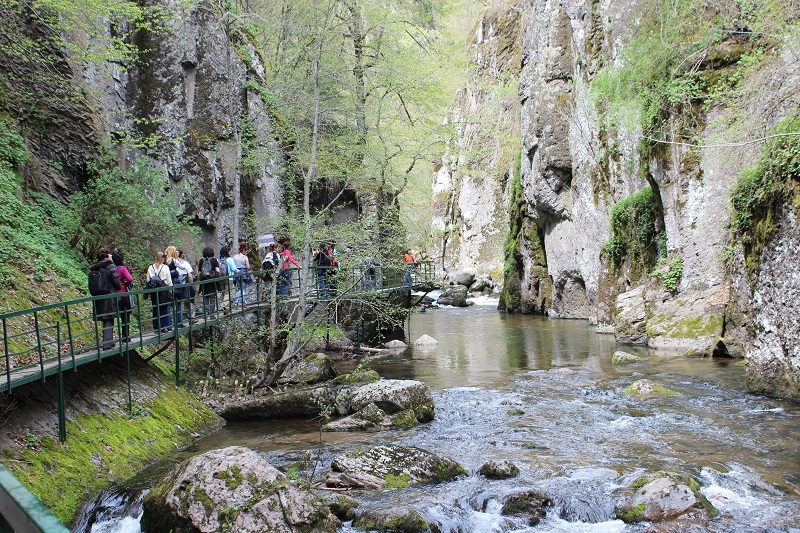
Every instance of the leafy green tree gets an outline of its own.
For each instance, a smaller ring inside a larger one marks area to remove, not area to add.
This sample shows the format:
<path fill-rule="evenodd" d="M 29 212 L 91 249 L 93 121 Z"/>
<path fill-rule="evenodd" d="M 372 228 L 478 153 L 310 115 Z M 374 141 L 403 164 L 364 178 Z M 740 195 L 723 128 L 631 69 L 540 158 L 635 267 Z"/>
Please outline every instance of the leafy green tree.
<path fill-rule="evenodd" d="M 141 272 L 151 263 L 154 253 L 171 245 L 181 246 L 181 237 L 190 236 L 198 230 L 180 217 L 174 193 L 170 188 L 169 179 L 164 171 L 154 168 L 149 160 L 141 158 L 126 170 L 121 170 L 111 158 L 105 158 L 92 165 L 92 175 L 82 191 L 74 195 L 69 209 L 73 223 L 71 246 L 78 249 L 91 260 L 99 248 L 120 247 L 127 255 L 126 261 Z"/>

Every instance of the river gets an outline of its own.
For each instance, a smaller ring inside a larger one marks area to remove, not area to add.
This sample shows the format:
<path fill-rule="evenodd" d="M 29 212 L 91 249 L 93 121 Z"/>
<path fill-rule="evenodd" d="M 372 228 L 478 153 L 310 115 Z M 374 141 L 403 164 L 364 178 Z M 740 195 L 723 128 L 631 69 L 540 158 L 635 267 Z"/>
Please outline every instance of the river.
<path fill-rule="evenodd" d="M 276 421 L 231 424 L 124 484 L 99 495 L 75 531 L 139 533 L 140 495 L 177 462 L 198 453 L 235 444 L 259 450 L 277 467 L 306 462 L 299 475 L 321 475 L 335 455 L 356 446 L 389 443 L 418 446 L 457 460 L 471 473 L 489 459 L 509 459 L 521 469 L 519 478 L 493 482 L 477 475 L 438 485 L 378 492 L 357 498 L 368 505 L 413 507 L 443 532 L 587 531 L 592 532 L 642 531 L 642 526 L 631 526 L 614 519 L 612 492 L 646 472 L 667 469 L 697 477 L 702 491 L 720 511 L 720 517 L 710 523 L 708 531 L 800 531 L 800 406 L 747 393 L 743 367 L 730 359 L 689 359 L 678 355 L 625 347 L 646 361 L 620 367 L 610 364 L 615 345 L 613 336 L 597 334 L 586 322 L 497 313 L 489 304 L 467 308 L 433 310 L 412 316 L 409 339 L 428 334 L 440 342 L 434 348 L 414 348 L 369 364 L 385 377 L 422 380 L 434 391 L 436 420 L 410 430 L 375 433 L 319 433 L 319 421 Z M 499 514 L 502 498 L 524 488 L 537 488 L 556 502 L 544 520 L 534 529 Z M 635 399 L 622 393 L 629 384 L 644 377 L 678 391 L 679 395 Z M 357 531 L 345 523 L 341 532 Z"/>

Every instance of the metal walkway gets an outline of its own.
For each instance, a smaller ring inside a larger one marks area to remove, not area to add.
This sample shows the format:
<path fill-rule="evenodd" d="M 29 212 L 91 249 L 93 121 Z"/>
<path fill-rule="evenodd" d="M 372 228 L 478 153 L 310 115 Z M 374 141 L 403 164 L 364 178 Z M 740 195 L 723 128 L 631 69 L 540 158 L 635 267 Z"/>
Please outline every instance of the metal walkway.
<path fill-rule="evenodd" d="M 11 393 L 15 387 L 53 376 L 87 363 L 98 361 L 152 345 L 172 341 L 176 348 L 176 380 L 179 385 L 179 337 L 187 334 L 192 349 L 191 333 L 216 326 L 243 315 L 272 308 L 272 283 L 266 281 L 258 271 L 233 275 L 227 278 L 189 283 L 166 289 L 134 290 L 123 295 L 115 294 L 90 297 L 5 313 L 0 316 L 3 357 L 0 361 L 0 391 Z M 432 264 L 424 263 L 409 271 L 403 268 L 376 267 L 373 275 L 365 268 L 343 269 L 336 268 L 310 269 L 306 303 L 379 297 L 406 290 L 430 290 L 435 287 Z M 130 297 L 134 307 L 127 312 L 116 309 L 113 346 L 103 345 L 101 323 L 94 320 L 93 307 L 95 301 Z M 300 282 L 297 269 L 291 269 L 291 282 L 284 286 L 287 297 L 276 296 L 276 305 L 293 305 L 299 301 Z M 175 288 L 188 295 L 191 287 L 198 291 L 194 299 L 175 298 Z M 237 298 L 238 286 L 244 286 L 247 280 L 246 299 Z M 123 324 L 127 320 L 130 329 L 129 338 L 122 338 Z M 162 318 L 152 318 L 160 313 Z"/>

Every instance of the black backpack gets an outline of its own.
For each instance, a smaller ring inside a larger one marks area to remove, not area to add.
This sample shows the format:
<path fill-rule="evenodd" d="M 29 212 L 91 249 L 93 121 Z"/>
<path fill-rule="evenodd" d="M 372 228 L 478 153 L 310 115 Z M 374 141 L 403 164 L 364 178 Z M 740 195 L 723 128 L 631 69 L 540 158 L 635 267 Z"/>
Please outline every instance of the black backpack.
<path fill-rule="evenodd" d="M 89 293 L 93 296 L 105 295 L 111 293 L 111 284 L 109 278 L 109 271 L 105 268 L 101 268 L 94 270 L 90 270 L 88 274 L 88 285 Z"/>
<path fill-rule="evenodd" d="M 149 278 L 145 286 L 145 289 L 156 289 L 165 287 L 166 283 L 161 279 L 159 275 L 161 269 L 153 276 Z"/>
<path fill-rule="evenodd" d="M 210 258 L 203 258 L 200 271 L 200 279 L 203 280 L 212 279 L 216 277 L 216 270 L 214 269 Z"/>

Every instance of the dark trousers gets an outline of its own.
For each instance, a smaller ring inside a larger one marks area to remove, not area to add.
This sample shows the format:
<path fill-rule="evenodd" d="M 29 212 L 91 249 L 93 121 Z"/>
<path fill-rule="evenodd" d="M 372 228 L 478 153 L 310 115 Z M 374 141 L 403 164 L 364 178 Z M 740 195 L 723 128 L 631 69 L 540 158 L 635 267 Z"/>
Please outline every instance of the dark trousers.
<path fill-rule="evenodd" d="M 172 326 L 171 308 L 170 300 L 167 294 L 157 293 L 151 294 L 152 308 L 152 320 L 153 330 L 156 330 L 168 328 Z"/>
<path fill-rule="evenodd" d="M 120 297 L 117 304 L 118 306 L 119 320 L 121 331 L 121 338 L 126 339 L 130 337 L 130 324 L 131 312 L 130 296 L 126 294 Z"/>

